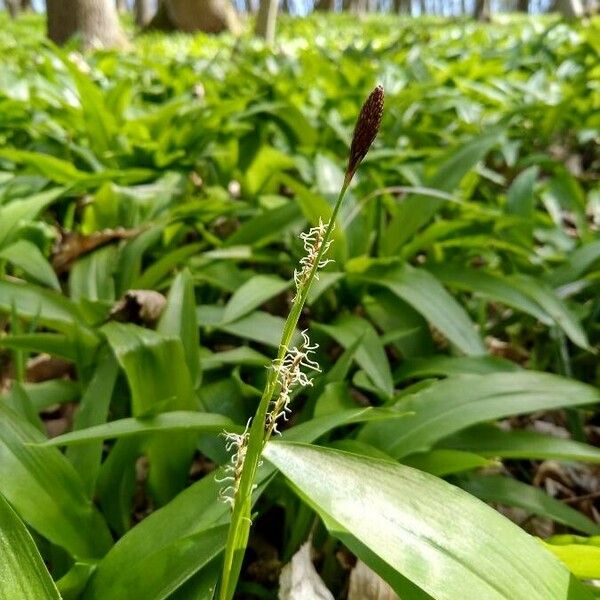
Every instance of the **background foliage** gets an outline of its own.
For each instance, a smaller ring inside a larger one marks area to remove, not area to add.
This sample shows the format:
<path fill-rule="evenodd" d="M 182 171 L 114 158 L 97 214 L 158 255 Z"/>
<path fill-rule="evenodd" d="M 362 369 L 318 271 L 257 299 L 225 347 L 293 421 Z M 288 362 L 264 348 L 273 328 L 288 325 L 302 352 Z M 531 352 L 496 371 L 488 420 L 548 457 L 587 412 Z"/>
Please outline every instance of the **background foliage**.
<path fill-rule="evenodd" d="M 331 16 L 284 22 L 275 51 L 252 39 L 144 36 L 126 53 L 100 51 L 82 56 L 69 47 L 59 50 L 42 40 L 41 22 L 32 16 L 0 29 L 0 246 L 3 383 L 0 426 L 0 522 L 10 533 L 0 544 L 25 554 L 9 558 L 22 564 L 33 598 L 58 595 L 40 560 L 41 554 L 63 598 L 142 598 L 205 598 L 217 578 L 229 515 L 211 471 L 227 461 L 221 430 L 241 431 L 254 410 L 290 304 L 292 272 L 303 252 L 297 233 L 329 215 L 340 185 L 355 117 L 366 94 L 379 81 L 386 89 L 386 110 L 381 133 L 349 193 L 335 231 L 334 264 L 323 272 L 300 322 L 319 343 L 322 373 L 296 401 L 286 440 L 335 450 L 273 442 L 260 474 L 255 529 L 238 592 L 253 597 L 275 597 L 277 572 L 312 532 L 329 589 L 342 590 L 345 575 L 334 557 L 341 541 L 401 592 L 451 598 L 448 578 L 427 582 L 418 571 L 429 559 L 461 578 L 448 556 L 461 554 L 473 570 L 473 597 L 531 598 L 531 579 L 502 578 L 502 560 L 513 565 L 532 552 L 531 539 L 489 510 L 451 488 L 424 473 L 444 478 L 482 500 L 546 518 L 520 522 L 535 535 L 563 534 L 545 543 L 578 578 L 600 578 L 597 561 L 581 562 L 597 549 L 597 533 L 597 441 L 600 242 L 599 158 L 597 150 L 600 107 L 599 22 L 509 18 L 493 25 L 460 22 Z M 353 477 L 368 479 L 371 468 L 383 482 L 423 477 L 404 501 L 423 506 L 405 520 L 430 524 L 409 550 L 422 561 L 390 556 L 349 517 L 331 510 Z M 456 548 L 450 524 L 466 506 L 499 532 L 475 545 Z M 589 597 L 542 549 L 534 570 L 555 597 Z M 498 569 L 495 593 L 480 581 L 487 552 Z M 7 581 L 5 593 L 17 593 L 19 582 Z M 320 468 L 331 472 L 330 486 L 319 477 Z M 441 557 L 430 556 L 428 542 L 441 549 Z M 517 558 L 500 556 L 505 544 Z"/>

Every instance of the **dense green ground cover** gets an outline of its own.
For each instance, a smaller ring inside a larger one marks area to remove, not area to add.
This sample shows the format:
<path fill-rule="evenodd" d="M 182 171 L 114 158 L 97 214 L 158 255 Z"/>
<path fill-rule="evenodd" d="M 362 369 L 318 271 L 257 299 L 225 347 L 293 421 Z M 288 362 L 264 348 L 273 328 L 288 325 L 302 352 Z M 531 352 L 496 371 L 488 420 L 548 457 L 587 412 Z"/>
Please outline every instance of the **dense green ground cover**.
<path fill-rule="evenodd" d="M 130 51 L 86 54 L 49 47 L 37 18 L 0 26 L 0 282 L 2 386 L 0 409 L 0 521 L 2 554 L 22 565 L 32 598 L 57 597 L 21 521 L 27 525 L 64 598 L 207 598 L 218 576 L 229 514 L 211 470 L 229 460 L 220 431 L 242 429 L 255 409 L 292 298 L 292 273 L 304 251 L 297 233 L 328 217 L 340 186 L 353 127 L 361 102 L 377 81 L 386 88 L 386 110 L 380 135 L 351 188 L 334 232 L 333 263 L 322 273 L 300 321 L 317 343 L 322 372 L 295 400 L 286 435 L 295 442 L 319 442 L 319 447 L 271 444 L 259 480 L 255 533 L 238 589 L 250 597 L 276 598 L 276 573 L 313 531 L 328 587 L 342 591 L 346 577 L 335 557 L 341 541 L 408 598 L 589 598 L 557 561 L 481 503 L 424 473 L 441 477 L 488 502 L 517 507 L 547 520 L 545 533 L 600 534 L 593 465 L 600 462 L 597 425 L 600 262 L 599 130 L 600 110 L 600 23 L 510 19 L 487 27 L 472 22 L 331 18 L 284 22 L 274 52 L 251 38 L 138 37 Z M 580 579 L 600 578 L 598 538 L 559 537 L 550 546 Z M 387 540 L 388 518 L 413 531 Z M 129 290 L 154 290 L 166 296 L 128 294 Z M 546 494 L 545 487 L 569 498 L 567 504 Z M 48 432 L 65 435 L 42 446 Z M 273 464 L 288 478 L 274 476 Z"/>

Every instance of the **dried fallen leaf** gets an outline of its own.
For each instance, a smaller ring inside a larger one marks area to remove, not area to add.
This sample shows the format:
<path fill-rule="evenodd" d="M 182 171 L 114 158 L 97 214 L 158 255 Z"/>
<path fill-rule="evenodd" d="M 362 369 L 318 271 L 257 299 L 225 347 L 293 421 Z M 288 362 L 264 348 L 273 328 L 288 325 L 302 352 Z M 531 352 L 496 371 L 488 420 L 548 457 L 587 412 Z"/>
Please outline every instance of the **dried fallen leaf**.
<path fill-rule="evenodd" d="M 40 354 L 35 357 L 28 360 L 26 368 L 26 380 L 31 383 L 38 383 L 61 378 L 65 376 L 73 376 L 73 365 L 69 362 L 59 358 L 53 357 L 47 354 Z"/>
<path fill-rule="evenodd" d="M 74 232 L 62 231 L 61 236 L 54 249 L 52 259 L 52 265 L 58 275 L 68 270 L 73 262 L 80 256 L 88 253 L 99 247 L 107 244 L 115 240 L 128 239 L 135 237 L 140 233 L 140 229 L 131 229 L 117 228 L 115 229 L 107 229 L 93 233 L 89 235 L 84 235 Z"/>
<path fill-rule="evenodd" d="M 327 588 L 319 576 L 311 560 L 311 546 L 310 542 L 306 542 L 292 558 L 291 562 L 286 565 L 282 570 L 279 581 L 280 587 L 278 596 L 279 600 L 333 600 L 333 596 Z"/>
<path fill-rule="evenodd" d="M 352 571 L 350 577 L 349 590 L 347 600 L 401 600 L 393 590 L 382 578 L 365 564 L 359 560 Z"/>
<path fill-rule="evenodd" d="M 129 322 L 139 324 L 153 324 L 158 320 L 166 304 L 166 298 L 158 292 L 151 290 L 128 290 L 121 299 L 117 301 L 111 310 L 110 317 L 114 320 L 122 322 Z"/>

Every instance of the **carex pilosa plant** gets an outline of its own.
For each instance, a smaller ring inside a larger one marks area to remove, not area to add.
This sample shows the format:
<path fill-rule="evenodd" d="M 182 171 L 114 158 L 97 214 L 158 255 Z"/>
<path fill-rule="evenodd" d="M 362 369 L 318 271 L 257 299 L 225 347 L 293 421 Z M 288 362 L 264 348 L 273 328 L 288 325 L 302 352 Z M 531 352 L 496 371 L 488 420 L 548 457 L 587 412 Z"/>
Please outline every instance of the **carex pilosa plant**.
<path fill-rule="evenodd" d="M 320 219 L 319 224 L 300 235 L 306 253 L 294 273 L 296 292 L 284 326 L 276 357 L 272 362 L 262 396 L 255 414 L 241 434 L 225 433 L 228 449 L 232 454 L 223 482 L 222 499 L 231 505 L 232 513 L 225 552 L 219 594 L 219 600 L 230 600 L 234 594 L 250 532 L 252 499 L 257 470 L 260 465 L 262 451 L 272 435 L 279 433 L 277 424 L 291 412 L 290 404 L 292 392 L 299 386 L 311 386 L 310 374 L 321 370 L 314 358 L 316 344 L 312 344 L 306 330 L 302 332 L 302 343 L 292 347 L 292 342 L 300 316 L 314 280 L 318 278 L 318 272 L 331 261 L 327 254 L 332 242 L 331 235 L 346 192 L 360 164 L 366 155 L 378 132 L 383 114 L 384 98 L 383 86 L 378 85 L 364 102 L 356 123 L 350 149 L 344 180 L 329 220 L 324 224 Z"/>

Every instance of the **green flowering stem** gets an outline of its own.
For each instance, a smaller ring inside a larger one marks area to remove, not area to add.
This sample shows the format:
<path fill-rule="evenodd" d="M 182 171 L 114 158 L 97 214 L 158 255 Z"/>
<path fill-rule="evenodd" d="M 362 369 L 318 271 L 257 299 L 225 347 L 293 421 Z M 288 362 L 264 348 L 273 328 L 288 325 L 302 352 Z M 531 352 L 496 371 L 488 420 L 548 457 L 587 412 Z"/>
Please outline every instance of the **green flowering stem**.
<path fill-rule="evenodd" d="M 233 596 L 248 540 L 251 523 L 252 492 L 262 452 L 268 440 L 265 434 L 266 421 L 269 408 L 277 387 L 277 370 L 271 367 L 259 405 L 251 426 L 246 455 L 238 489 L 234 499 L 234 504 L 225 552 L 221 583 L 219 593 L 219 600 L 230 600 Z M 309 292 L 328 244 L 336 218 L 351 179 L 347 177 L 341 189 L 327 226 L 318 254 L 306 281 L 297 293 L 285 323 L 275 364 L 283 359 L 289 348 Z"/>
<path fill-rule="evenodd" d="M 356 123 L 343 184 L 324 232 L 321 237 L 321 224 L 317 230 L 314 245 L 310 245 L 309 257 L 301 262 L 303 268 L 298 277 L 294 277 L 297 287 L 297 292 L 284 326 L 277 356 L 270 369 L 267 381 L 247 438 L 240 438 L 240 446 L 236 449 L 244 459 L 239 480 L 234 480 L 232 501 L 233 508 L 224 557 L 223 567 L 218 596 L 219 600 L 231 600 L 234 594 L 250 532 L 251 522 L 252 494 L 262 452 L 273 430 L 267 427 L 267 418 L 278 383 L 278 370 L 288 352 L 301 314 L 318 269 L 324 265 L 323 257 L 329 246 L 332 230 L 348 187 L 358 167 L 367 153 L 377 134 L 383 113 L 384 92 L 382 86 L 377 86 L 365 101 Z M 303 240 L 310 240 L 312 229 Z M 278 414 L 274 414 L 272 419 L 277 419 Z"/>

